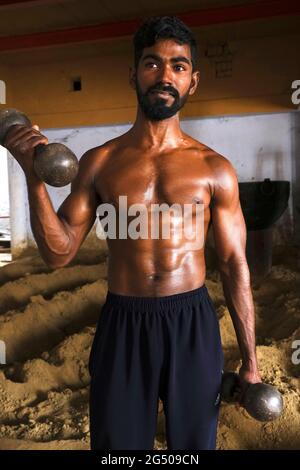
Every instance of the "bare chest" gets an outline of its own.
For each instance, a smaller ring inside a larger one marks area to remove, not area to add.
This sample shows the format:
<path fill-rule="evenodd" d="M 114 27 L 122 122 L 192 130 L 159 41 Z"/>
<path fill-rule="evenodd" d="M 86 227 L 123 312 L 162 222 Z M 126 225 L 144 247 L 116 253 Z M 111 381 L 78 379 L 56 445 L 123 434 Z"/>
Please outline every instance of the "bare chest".
<path fill-rule="evenodd" d="M 95 183 L 102 203 L 109 203 L 119 207 L 120 198 L 126 198 L 127 205 L 142 204 L 146 206 L 165 203 L 170 206 L 177 204 L 181 205 L 202 203 L 206 209 L 209 205 L 211 198 L 211 181 L 209 172 L 204 162 L 194 156 L 180 155 L 173 154 L 154 158 L 130 155 L 110 159 L 98 174 Z"/>

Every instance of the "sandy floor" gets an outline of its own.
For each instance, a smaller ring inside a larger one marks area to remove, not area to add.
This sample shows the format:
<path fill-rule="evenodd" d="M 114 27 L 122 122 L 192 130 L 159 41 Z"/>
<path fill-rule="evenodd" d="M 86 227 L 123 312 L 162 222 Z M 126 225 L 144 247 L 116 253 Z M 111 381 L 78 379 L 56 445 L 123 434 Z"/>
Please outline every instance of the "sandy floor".
<path fill-rule="evenodd" d="M 88 251 L 80 253 L 70 266 L 54 271 L 49 270 L 36 253 L 29 253 L 21 259 L 0 269 L 0 339 L 6 343 L 7 365 L 0 367 L 0 449 L 89 449 L 88 406 L 89 378 L 87 363 L 100 306 L 104 301 L 107 287 L 105 253 Z M 293 249 L 288 253 L 279 250 L 274 258 L 274 265 L 271 273 L 260 286 L 254 286 L 253 292 L 256 306 L 258 354 L 259 364 L 264 380 L 278 387 L 284 396 L 285 412 L 278 421 L 270 423 L 259 423 L 250 418 L 243 409 L 236 409 L 234 405 L 223 404 L 219 421 L 218 449 L 300 449 L 300 366 L 291 364 L 292 341 L 300 338 L 300 275 Z M 239 365 L 239 355 L 233 329 L 228 311 L 225 306 L 219 276 L 216 271 L 208 271 L 207 286 L 218 311 L 226 362 L 226 369 L 236 370 Z M 160 402 L 155 449 L 166 449 L 163 408 Z"/>

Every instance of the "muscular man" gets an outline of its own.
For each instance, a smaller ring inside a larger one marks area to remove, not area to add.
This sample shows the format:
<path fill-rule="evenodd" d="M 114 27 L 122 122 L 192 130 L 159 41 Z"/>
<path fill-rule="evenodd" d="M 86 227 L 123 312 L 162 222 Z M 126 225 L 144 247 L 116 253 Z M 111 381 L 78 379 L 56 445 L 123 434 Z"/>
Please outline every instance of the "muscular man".
<path fill-rule="evenodd" d="M 138 203 L 149 209 L 149 219 L 154 204 L 193 205 L 192 224 L 195 229 L 197 203 L 202 207 L 202 234 L 205 241 L 210 224 L 212 224 L 225 297 L 232 318 L 243 362 L 239 371 L 242 393 L 248 383 L 260 382 L 255 350 L 254 310 L 245 251 L 246 230 L 239 200 L 237 177 L 231 163 L 225 158 L 185 133 L 180 128 L 179 111 L 197 88 L 200 74 L 195 67 L 197 50 L 195 40 L 189 28 L 175 17 L 154 17 L 145 22 L 134 35 L 135 63 L 131 70 L 130 84 L 136 91 L 138 106 L 136 120 L 128 132 L 86 152 L 81 158 L 79 174 L 73 183 L 70 194 L 55 214 L 44 183 L 33 172 L 33 148 L 40 143 L 48 143 L 36 127 L 14 126 L 7 136 L 6 146 L 22 166 L 27 180 L 32 230 L 43 259 L 53 269 L 65 266 L 73 259 L 95 221 L 97 208 L 107 202 L 120 214 L 119 196 L 126 196 L 128 208 Z M 162 399 L 166 421 L 166 436 L 169 449 L 215 449 L 223 359 L 218 320 L 205 284 L 204 244 L 196 248 L 186 236 L 178 237 L 180 217 L 169 212 L 173 224 L 170 237 L 108 237 L 108 293 L 98 322 L 89 362 L 91 377 L 90 408 L 91 449 L 152 449 L 156 430 L 158 398 Z"/>

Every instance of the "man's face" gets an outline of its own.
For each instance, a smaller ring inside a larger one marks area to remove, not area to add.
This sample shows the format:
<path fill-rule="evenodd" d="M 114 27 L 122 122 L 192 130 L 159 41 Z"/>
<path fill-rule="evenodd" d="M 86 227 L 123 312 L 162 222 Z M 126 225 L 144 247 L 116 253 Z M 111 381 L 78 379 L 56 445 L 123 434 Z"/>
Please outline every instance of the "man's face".
<path fill-rule="evenodd" d="M 192 73 L 192 69 L 191 54 L 189 45 L 183 45 L 177 44 L 174 40 L 168 39 L 166 40 L 160 40 L 150 47 L 144 49 L 140 59 L 134 80 L 137 97 L 140 107 L 149 120 L 158 121 L 169 118 L 176 114 L 184 105 L 187 100 L 189 95 L 194 93 L 198 83 L 198 72 Z"/>

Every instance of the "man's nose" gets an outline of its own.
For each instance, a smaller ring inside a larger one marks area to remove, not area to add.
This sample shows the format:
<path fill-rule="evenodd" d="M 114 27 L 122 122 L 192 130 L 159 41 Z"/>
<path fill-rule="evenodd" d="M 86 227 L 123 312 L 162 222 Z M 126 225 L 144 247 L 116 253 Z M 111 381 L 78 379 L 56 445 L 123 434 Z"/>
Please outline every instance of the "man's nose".
<path fill-rule="evenodd" d="M 160 69 L 160 81 L 165 84 L 171 85 L 173 81 L 173 73 L 172 68 L 168 65 L 162 65 Z"/>

